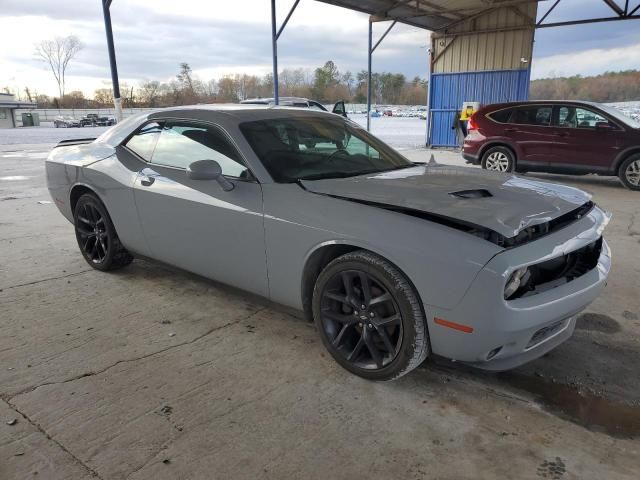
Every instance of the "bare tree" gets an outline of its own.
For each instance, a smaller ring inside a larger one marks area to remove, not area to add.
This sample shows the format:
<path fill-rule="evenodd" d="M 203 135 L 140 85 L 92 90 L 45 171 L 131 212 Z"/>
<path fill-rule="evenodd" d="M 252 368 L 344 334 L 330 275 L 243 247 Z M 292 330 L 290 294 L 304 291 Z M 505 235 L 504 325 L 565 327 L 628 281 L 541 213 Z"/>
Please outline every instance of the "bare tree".
<path fill-rule="evenodd" d="M 155 103 L 158 96 L 160 87 L 161 85 L 159 81 L 146 81 L 140 86 L 139 90 L 139 94 L 143 103 L 150 107 L 156 107 Z"/>
<path fill-rule="evenodd" d="M 75 35 L 71 35 L 66 37 L 57 37 L 52 40 L 44 40 L 36 45 L 35 54 L 49 65 L 58 85 L 60 99 L 64 98 L 65 90 L 65 79 L 66 71 L 70 62 L 83 47 L 79 39 Z"/>

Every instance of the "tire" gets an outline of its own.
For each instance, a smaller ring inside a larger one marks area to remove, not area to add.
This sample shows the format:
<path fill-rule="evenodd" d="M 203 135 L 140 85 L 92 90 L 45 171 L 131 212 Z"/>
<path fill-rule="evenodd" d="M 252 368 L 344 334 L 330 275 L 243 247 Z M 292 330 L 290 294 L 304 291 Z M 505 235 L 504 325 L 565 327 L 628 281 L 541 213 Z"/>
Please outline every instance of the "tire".
<path fill-rule="evenodd" d="M 618 176 L 623 185 L 630 190 L 640 191 L 640 154 L 634 154 L 623 161 L 618 170 Z"/>
<path fill-rule="evenodd" d="M 496 147 L 491 147 L 483 154 L 481 163 L 482 169 L 504 173 L 514 172 L 515 164 L 515 155 L 509 148 L 502 146 L 494 146 Z"/>
<path fill-rule="evenodd" d="M 77 242 L 83 256 L 91 267 L 101 271 L 113 270 L 126 266 L 133 260 L 133 256 L 122 246 L 115 229 L 106 209 L 100 200 L 93 194 L 83 194 L 78 200 L 74 209 L 74 223 Z"/>
<path fill-rule="evenodd" d="M 386 381 L 401 377 L 421 364 L 429 355 L 429 344 L 425 316 L 417 293 L 403 273 L 396 267 L 380 256 L 363 250 L 358 250 L 341 256 L 331 262 L 322 270 L 315 283 L 312 300 L 313 317 L 324 346 L 341 366 L 352 373 L 368 380 Z M 363 274 L 368 287 L 363 288 Z"/>

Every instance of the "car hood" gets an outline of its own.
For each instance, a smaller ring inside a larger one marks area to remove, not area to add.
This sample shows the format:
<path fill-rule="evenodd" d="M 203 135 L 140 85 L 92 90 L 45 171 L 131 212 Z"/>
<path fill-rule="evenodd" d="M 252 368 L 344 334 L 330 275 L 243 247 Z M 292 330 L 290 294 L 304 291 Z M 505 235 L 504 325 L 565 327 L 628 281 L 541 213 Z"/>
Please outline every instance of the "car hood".
<path fill-rule="evenodd" d="M 426 164 L 387 172 L 344 178 L 301 181 L 302 186 L 308 191 L 377 205 L 403 208 L 458 220 L 492 230 L 508 238 L 514 237 L 525 228 L 550 221 L 576 209 L 590 200 L 591 196 L 581 190 L 566 186 L 529 179 L 507 174 L 500 174 L 467 167 L 456 167 Z"/>

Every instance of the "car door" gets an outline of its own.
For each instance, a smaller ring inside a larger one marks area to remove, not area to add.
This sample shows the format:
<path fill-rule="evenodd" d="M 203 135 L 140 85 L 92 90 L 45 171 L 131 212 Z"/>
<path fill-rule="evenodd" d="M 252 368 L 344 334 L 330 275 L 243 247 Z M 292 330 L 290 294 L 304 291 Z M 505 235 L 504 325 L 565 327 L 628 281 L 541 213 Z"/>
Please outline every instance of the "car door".
<path fill-rule="evenodd" d="M 556 153 L 550 162 L 550 170 L 557 171 L 571 171 L 589 173 L 603 172 L 608 170 L 621 149 L 623 142 L 622 136 L 624 132 L 621 128 L 603 114 L 596 110 L 574 105 L 558 105 L 554 114 L 554 121 L 558 138 L 555 148 Z"/>
<path fill-rule="evenodd" d="M 268 296 L 261 188 L 245 165 L 244 160 L 226 132 L 221 128 L 214 125 L 184 120 L 167 120 L 162 122 L 162 128 L 155 141 L 147 139 L 144 134 L 131 137 L 126 146 L 131 152 L 150 159 L 142 164 L 134 185 L 134 195 L 139 218 L 152 257 L 187 270 L 264 296 Z M 215 160 L 220 164 L 223 175 L 233 183 L 234 189 L 226 192 L 216 180 L 194 180 L 187 177 L 186 170 L 188 165 L 197 160 Z"/>
<path fill-rule="evenodd" d="M 504 136 L 510 139 L 516 150 L 518 166 L 527 168 L 544 170 L 548 165 L 553 154 L 553 146 L 557 139 L 551 123 L 553 107 L 549 105 L 524 105 L 513 108 L 508 122 L 502 125 Z"/>
<path fill-rule="evenodd" d="M 340 115 L 346 118 L 348 118 L 346 110 L 345 102 L 341 100 L 341 101 L 336 102 L 333 107 L 332 112 L 333 113 Z"/>

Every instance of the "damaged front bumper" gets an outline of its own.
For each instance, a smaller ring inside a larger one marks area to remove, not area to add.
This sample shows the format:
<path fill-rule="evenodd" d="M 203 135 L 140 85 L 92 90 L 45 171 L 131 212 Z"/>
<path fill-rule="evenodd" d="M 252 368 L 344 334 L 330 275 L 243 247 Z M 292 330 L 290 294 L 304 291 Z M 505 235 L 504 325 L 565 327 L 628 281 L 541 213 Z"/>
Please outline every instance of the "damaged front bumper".
<path fill-rule="evenodd" d="M 510 300 L 504 300 L 504 289 L 507 278 L 515 269 L 537 264 L 574 252 L 601 239 L 602 231 L 609 218 L 608 214 L 596 207 L 581 219 L 549 235 L 522 246 L 506 250 L 498 254 L 481 270 L 461 301 L 455 308 L 449 309 L 427 306 L 429 330 L 433 353 L 489 370 L 506 370 L 540 357 L 570 337 L 574 330 L 576 314 L 588 306 L 600 293 L 604 287 L 611 267 L 611 253 L 606 241 L 602 240 L 600 252 L 596 266 L 580 276 L 560 285 L 535 294 Z M 448 328 L 441 319 L 466 328 Z"/>

